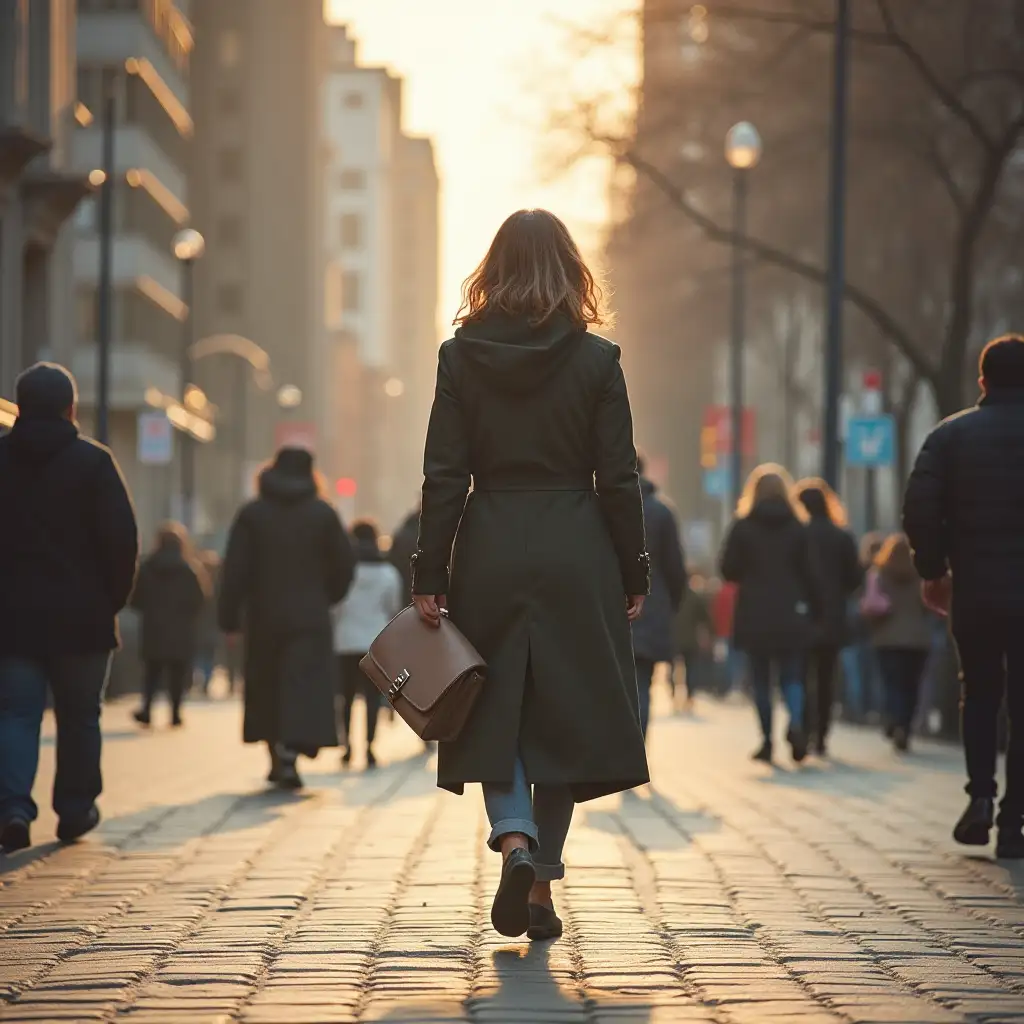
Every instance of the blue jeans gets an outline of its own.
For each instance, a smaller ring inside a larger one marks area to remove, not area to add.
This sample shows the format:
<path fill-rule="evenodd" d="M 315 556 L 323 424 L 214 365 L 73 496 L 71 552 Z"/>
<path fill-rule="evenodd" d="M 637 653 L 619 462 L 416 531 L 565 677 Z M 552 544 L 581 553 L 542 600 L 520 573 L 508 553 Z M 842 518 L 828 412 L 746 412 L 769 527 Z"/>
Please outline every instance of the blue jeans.
<path fill-rule="evenodd" d="M 487 842 L 490 849 L 499 853 L 501 836 L 511 833 L 521 833 L 528 836 L 536 867 L 538 881 L 550 881 L 563 878 L 565 872 L 562 853 L 574 809 L 574 801 L 569 786 L 564 784 L 536 784 L 532 794 L 521 759 L 516 757 L 512 784 L 483 783 L 485 806 L 492 829 Z"/>
<path fill-rule="evenodd" d="M 910 731 L 917 705 L 928 652 L 923 650 L 900 648 L 879 648 L 877 652 L 878 663 L 885 688 L 885 703 L 886 720 L 889 725 Z"/>
<path fill-rule="evenodd" d="M 759 655 L 750 655 L 749 660 L 754 699 L 764 739 L 770 742 L 772 738 L 773 702 L 772 673 L 773 667 L 778 666 L 780 688 L 790 716 L 790 728 L 804 728 L 804 693 L 802 660 L 797 654 L 775 658 Z"/>
<path fill-rule="evenodd" d="M 0 657 L 0 822 L 17 816 L 32 822 L 39 812 L 31 796 L 38 765 L 40 729 L 49 687 L 53 695 L 57 729 L 57 767 L 52 806 L 60 819 L 79 820 L 89 813 L 102 790 L 100 712 L 111 656 L 104 654 L 43 658 Z"/>

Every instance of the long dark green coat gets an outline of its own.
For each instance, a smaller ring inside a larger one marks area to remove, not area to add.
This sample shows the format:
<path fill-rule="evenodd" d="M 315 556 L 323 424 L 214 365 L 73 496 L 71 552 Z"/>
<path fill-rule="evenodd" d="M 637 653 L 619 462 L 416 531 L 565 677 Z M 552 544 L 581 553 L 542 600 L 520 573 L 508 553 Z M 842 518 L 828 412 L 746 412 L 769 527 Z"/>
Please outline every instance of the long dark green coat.
<path fill-rule="evenodd" d="M 555 317 L 538 328 L 507 316 L 493 315 L 462 328 L 441 347 L 436 391 L 426 443 L 420 536 L 415 568 L 415 593 L 447 594 L 452 618 L 488 662 L 489 677 L 471 719 L 457 741 L 440 746 L 438 785 L 459 793 L 466 782 L 510 782 L 518 749 L 530 783 L 569 783 L 578 801 L 638 786 L 649 779 L 643 740 L 639 727 L 636 679 L 625 597 L 648 592 L 649 573 L 630 409 L 617 346 Z"/>

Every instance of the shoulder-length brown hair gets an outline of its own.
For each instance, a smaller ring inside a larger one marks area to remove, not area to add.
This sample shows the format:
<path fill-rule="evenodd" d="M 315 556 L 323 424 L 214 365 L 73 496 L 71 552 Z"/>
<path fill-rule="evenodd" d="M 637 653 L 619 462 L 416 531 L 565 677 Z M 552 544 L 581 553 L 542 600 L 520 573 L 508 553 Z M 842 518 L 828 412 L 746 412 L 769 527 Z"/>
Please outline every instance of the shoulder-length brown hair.
<path fill-rule="evenodd" d="M 500 227 L 483 260 L 463 284 L 461 305 L 454 323 L 464 324 L 483 318 L 486 314 L 498 311 L 515 316 L 525 316 L 532 324 L 540 324 L 559 312 L 579 327 L 606 323 L 602 290 L 594 275 L 586 265 L 566 225 L 554 214 L 542 209 L 530 209 L 514 212 Z"/>
<path fill-rule="evenodd" d="M 835 525 L 844 528 L 848 526 L 848 517 L 844 504 L 831 486 L 821 478 L 812 477 L 801 480 L 795 486 L 795 494 L 811 516 L 824 515 Z"/>
<path fill-rule="evenodd" d="M 883 573 L 898 581 L 907 581 L 917 578 L 917 574 L 909 541 L 905 534 L 899 533 L 894 533 L 887 538 L 875 557 L 874 564 Z"/>
<path fill-rule="evenodd" d="M 792 478 L 785 468 L 775 463 L 765 463 L 754 469 L 747 479 L 737 505 L 736 514 L 740 519 L 750 515 L 754 508 L 766 501 L 773 500 L 781 500 L 788 504 L 795 518 L 804 523 L 809 518 L 806 510 L 800 502 L 795 499 Z"/>

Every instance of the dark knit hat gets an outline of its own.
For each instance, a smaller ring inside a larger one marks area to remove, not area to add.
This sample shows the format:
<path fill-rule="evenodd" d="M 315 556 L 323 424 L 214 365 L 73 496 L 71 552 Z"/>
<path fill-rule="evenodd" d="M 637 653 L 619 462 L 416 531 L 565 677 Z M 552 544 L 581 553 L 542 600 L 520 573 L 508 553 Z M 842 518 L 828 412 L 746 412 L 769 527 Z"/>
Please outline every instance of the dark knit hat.
<path fill-rule="evenodd" d="M 16 400 L 20 417 L 31 418 L 58 418 L 63 416 L 77 403 L 77 388 L 74 378 L 68 370 L 56 363 L 40 362 L 22 372 L 16 383 Z"/>

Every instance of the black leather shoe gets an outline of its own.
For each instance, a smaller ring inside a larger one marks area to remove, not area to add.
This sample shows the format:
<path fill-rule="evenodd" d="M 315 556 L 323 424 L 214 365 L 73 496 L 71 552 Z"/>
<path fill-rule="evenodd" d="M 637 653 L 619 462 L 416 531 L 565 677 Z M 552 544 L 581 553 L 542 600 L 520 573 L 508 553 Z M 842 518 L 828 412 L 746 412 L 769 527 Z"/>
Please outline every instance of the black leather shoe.
<path fill-rule="evenodd" d="M 793 759 L 796 763 L 800 763 L 806 759 L 808 752 L 808 742 L 806 732 L 800 727 L 790 727 L 787 733 L 787 740 L 790 744 Z"/>
<path fill-rule="evenodd" d="M 31 843 L 29 822 L 23 818 L 15 817 L 6 821 L 0 829 L 0 851 L 10 854 L 29 847 Z"/>
<path fill-rule="evenodd" d="M 499 934 L 509 937 L 517 937 L 522 935 L 530 928 L 531 918 L 528 901 L 529 893 L 536 879 L 536 870 L 531 854 L 527 850 L 518 848 L 513 850 L 504 861 L 499 885 L 492 904 L 491 915 L 492 926 Z"/>
<path fill-rule="evenodd" d="M 559 938 L 563 932 L 563 925 L 561 920 L 553 909 L 540 904 L 528 903 L 529 925 L 526 936 L 532 941 L 541 941 Z"/>
<path fill-rule="evenodd" d="M 772 760 L 772 743 L 766 740 L 762 745 L 752 756 L 752 760 L 761 762 L 771 764 Z"/>
<path fill-rule="evenodd" d="M 100 821 L 100 812 L 94 804 L 90 810 L 84 817 L 68 819 L 64 817 L 58 822 L 57 837 L 62 843 L 72 843 L 97 827 Z"/>
<path fill-rule="evenodd" d="M 1024 859 L 1024 830 L 1020 825 L 1014 828 L 1001 826 L 997 833 L 996 857 L 1000 859 Z"/>
<path fill-rule="evenodd" d="M 995 809 L 995 801 L 991 798 L 973 798 L 953 830 L 953 838 L 962 845 L 983 846 L 988 844 L 990 832 L 993 825 Z"/>
<path fill-rule="evenodd" d="M 151 716 L 149 711 L 145 709 L 140 709 L 132 712 L 132 717 L 136 723 L 145 727 L 149 727 L 151 724 Z"/>

